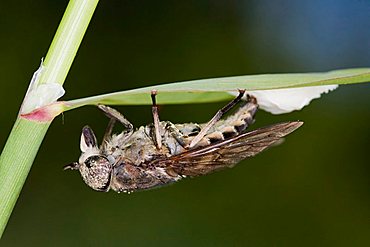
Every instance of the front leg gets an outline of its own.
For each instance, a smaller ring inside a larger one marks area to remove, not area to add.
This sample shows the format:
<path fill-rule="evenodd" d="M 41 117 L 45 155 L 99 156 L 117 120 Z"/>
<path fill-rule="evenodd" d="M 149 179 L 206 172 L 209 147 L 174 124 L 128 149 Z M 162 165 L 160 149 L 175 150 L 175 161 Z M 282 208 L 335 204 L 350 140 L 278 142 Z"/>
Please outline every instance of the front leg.
<path fill-rule="evenodd" d="M 124 127 L 126 129 L 127 135 L 131 135 L 133 132 L 133 126 L 121 113 L 114 109 L 110 107 L 103 105 L 98 105 L 98 108 L 104 112 L 104 113 L 110 120 L 106 129 L 102 143 L 103 146 L 106 141 L 107 141 L 112 134 L 113 128 L 116 121 L 119 121 Z"/>

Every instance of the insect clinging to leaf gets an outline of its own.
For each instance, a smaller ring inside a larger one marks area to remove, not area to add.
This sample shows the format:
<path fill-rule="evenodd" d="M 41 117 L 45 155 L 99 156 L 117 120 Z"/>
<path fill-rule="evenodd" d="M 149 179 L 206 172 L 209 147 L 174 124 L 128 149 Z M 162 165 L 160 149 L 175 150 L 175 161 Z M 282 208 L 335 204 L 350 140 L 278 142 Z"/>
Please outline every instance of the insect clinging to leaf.
<path fill-rule="evenodd" d="M 242 160 L 254 156 L 269 147 L 280 142 L 283 137 L 291 133 L 302 125 L 301 121 L 284 122 L 261 128 L 249 132 L 245 131 L 254 121 L 254 116 L 258 109 L 257 99 L 247 94 L 246 100 L 242 100 L 246 90 L 239 90 L 239 95 L 217 112 L 209 122 L 202 124 L 191 123 L 179 124 L 174 124 L 168 121 L 160 121 L 156 99 L 157 92 L 153 90 L 151 94 L 153 123 L 139 128 L 135 130 L 132 124 L 120 113 L 114 109 L 104 105 L 97 105 L 110 120 L 100 147 L 91 128 L 87 126 L 83 127 L 80 143 L 81 155 L 78 162 L 74 162 L 66 166 L 65 169 L 78 170 L 86 184 L 95 190 L 107 192 L 111 189 L 118 192 L 130 192 L 149 189 L 173 183 L 184 178 L 205 175 L 228 167 L 232 167 Z M 124 126 L 124 130 L 118 134 L 112 134 L 114 125 L 117 121 Z M 220 118 L 240 102 L 242 102 L 236 112 L 224 119 Z"/>

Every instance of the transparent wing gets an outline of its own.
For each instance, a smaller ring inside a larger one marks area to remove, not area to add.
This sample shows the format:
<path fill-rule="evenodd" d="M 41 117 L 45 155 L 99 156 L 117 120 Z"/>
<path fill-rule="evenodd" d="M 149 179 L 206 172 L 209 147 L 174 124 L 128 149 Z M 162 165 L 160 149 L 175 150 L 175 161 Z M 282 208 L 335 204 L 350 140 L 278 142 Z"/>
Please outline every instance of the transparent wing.
<path fill-rule="evenodd" d="M 281 141 L 281 138 L 289 134 L 301 126 L 304 122 L 297 121 L 293 122 L 285 122 L 262 128 L 249 132 L 244 133 L 239 135 L 208 146 L 195 149 L 164 159 L 161 159 L 153 161 L 152 165 L 157 166 L 164 167 L 169 173 L 174 172 L 180 175 L 193 176 L 198 176 L 207 174 L 228 167 L 232 167 L 240 161 L 249 157 L 251 157 L 259 153 L 268 147 Z"/>

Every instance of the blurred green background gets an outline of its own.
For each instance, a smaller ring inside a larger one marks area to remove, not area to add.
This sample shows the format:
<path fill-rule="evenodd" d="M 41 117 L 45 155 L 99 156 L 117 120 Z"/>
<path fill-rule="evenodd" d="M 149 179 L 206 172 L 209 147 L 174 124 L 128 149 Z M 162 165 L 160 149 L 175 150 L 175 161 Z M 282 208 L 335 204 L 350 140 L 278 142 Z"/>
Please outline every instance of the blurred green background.
<path fill-rule="evenodd" d="M 258 112 L 256 127 L 281 121 L 301 119 L 306 124 L 298 131 L 287 138 L 285 143 L 239 165 L 235 168 L 200 178 L 188 179 L 168 187 L 129 195 L 96 192 L 87 187 L 76 172 L 63 172 L 62 166 L 79 158 L 79 139 L 81 127 L 88 123 L 99 136 L 103 135 L 107 120 L 95 107 L 85 107 L 65 113 L 54 121 L 43 143 L 2 239 L 1 246 L 370 246 L 370 163 L 368 158 L 370 143 L 370 84 L 344 86 L 314 102 L 301 111 L 279 116 Z M 323 71 L 351 67 L 370 67 L 370 1 L 333 0 L 295 1 L 239 1 L 235 0 L 149 1 L 110 0 L 100 2 L 65 84 L 66 93 L 63 100 L 168 82 L 214 77 L 259 73 Z M 56 0 L 44 0 L 32 1 L 0 1 L 0 103 L 0 148 L 5 144 L 31 77 L 46 53 L 68 1 Z M 225 102 L 216 104 L 161 106 L 160 118 L 174 122 L 207 121 Z M 149 106 L 120 106 L 119 110 L 137 126 L 151 122 L 151 111 Z"/>

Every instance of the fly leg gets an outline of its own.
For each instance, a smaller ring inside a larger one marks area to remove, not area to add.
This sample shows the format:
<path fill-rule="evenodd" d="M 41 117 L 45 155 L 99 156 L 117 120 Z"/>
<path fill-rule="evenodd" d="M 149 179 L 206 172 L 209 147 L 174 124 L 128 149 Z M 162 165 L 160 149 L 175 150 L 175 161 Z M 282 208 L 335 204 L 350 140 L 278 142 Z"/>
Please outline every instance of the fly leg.
<path fill-rule="evenodd" d="M 168 122 L 165 127 L 171 135 L 182 148 L 184 148 L 186 147 L 186 143 L 185 143 L 183 134 L 175 127 L 175 125 L 169 122 Z"/>
<path fill-rule="evenodd" d="M 157 149 L 161 149 L 162 145 L 162 141 L 159 129 L 159 120 L 158 107 L 156 103 L 156 98 L 157 92 L 156 90 L 152 90 L 151 92 L 152 106 L 152 111 L 154 128 L 155 142 Z"/>
<path fill-rule="evenodd" d="M 187 147 L 187 148 L 191 148 L 195 146 L 198 142 L 202 140 L 202 139 L 213 126 L 220 120 L 223 115 L 227 112 L 241 100 L 244 95 L 245 91 L 246 90 L 243 90 L 239 89 L 239 94 L 235 99 L 231 101 L 217 112 L 214 116 L 204 127 L 194 138 Z"/>
<path fill-rule="evenodd" d="M 133 132 L 133 126 L 121 113 L 114 109 L 110 107 L 103 105 L 98 105 L 98 108 L 104 112 L 104 113 L 110 120 L 107 127 L 103 138 L 102 145 L 106 142 L 111 135 L 113 130 L 114 124 L 115 126 L 116 121 L 118 121 L 123 125 L 126 130 L 126 135 L 131 135 Z"/>

